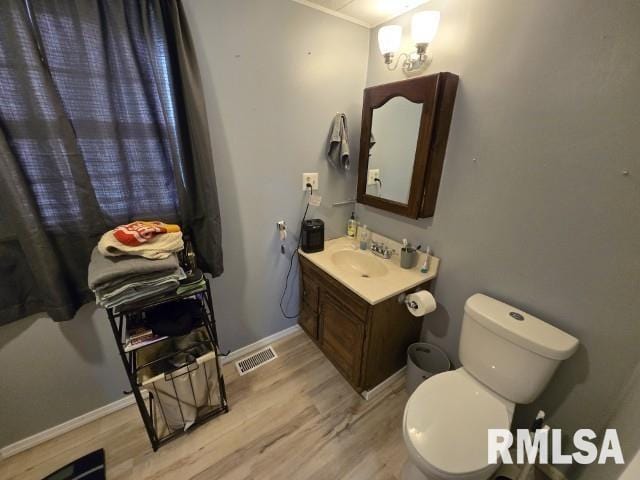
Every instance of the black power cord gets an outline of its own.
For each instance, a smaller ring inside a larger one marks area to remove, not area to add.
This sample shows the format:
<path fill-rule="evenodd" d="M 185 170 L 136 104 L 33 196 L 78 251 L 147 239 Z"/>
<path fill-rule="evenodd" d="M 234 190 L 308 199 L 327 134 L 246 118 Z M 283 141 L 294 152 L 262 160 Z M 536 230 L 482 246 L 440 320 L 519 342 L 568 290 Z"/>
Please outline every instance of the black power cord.
<path fill-rule="evenodd" d="M 308 212 L 309 206 L 309 200 L 307 203 L 302 219 L 300 223 L 300 230 L 297 245 L 295 249 L 290 258 L 288 270 L 285 281 L 283 292 L 280 301 L 280 306 L 281 312 L 285 318 L 290 319 L 296 319 L 300 314 L 300 310 L 294 315 L 288 315 L 285 311 L 283 304 L 284 299 L 288 288 L 289 280 L 292 269 L 293 261 L 297 254 L 301 244 L 302 236 L 302 227 L 306 218 Z M 310 190 L 312 196 L 312 186 L 309 182 L 306 185 Z"/>

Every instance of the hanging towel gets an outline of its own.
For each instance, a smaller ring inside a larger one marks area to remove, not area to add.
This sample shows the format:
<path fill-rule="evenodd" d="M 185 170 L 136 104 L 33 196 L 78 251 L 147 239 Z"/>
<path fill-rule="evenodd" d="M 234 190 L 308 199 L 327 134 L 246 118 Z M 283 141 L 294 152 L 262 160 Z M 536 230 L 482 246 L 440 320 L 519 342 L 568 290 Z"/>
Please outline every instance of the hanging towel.
<path fill-rule="evenodd" d="M 335 168 L 340 169 L 348 170 L 350 166 L 350 156 L 348 140 L 347 120 L 345 113 L 338 113 L 334 118 L 329 140 L 329 143 L 327 155 L 329 160 Z"/>

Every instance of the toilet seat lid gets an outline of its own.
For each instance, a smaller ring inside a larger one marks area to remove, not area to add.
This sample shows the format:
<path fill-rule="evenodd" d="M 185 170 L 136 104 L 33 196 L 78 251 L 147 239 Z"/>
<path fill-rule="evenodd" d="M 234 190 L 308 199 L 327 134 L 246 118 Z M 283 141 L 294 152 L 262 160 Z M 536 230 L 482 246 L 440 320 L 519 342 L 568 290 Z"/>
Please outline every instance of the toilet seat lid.
<path fill-rule="evenodd" d="M 443 473 L 454 474 L 462 474 L 476 472 L 490 467 L 488 460 L 488 428 L 509 429 L 514 405 L 507 400 L 500 397 L 472 377 L 462 369 L 435 375 L 421 384 L 411 396 L 406 406 L 404 419 L 405 439 L 428 465 Z"/>

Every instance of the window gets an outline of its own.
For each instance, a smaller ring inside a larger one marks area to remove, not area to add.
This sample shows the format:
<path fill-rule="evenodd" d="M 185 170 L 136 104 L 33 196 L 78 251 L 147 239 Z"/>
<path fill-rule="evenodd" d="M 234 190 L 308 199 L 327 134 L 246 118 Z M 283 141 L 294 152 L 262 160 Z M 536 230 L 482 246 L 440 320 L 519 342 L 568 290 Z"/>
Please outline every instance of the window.
<path fill-rule="evenodd" d="M 162 25 L 153 22 L 143 25 L 138 2 L 125 2 L 125 6 L 110 11 L 110 2 L 92 2 L 79 6 L 80 2 L 31 1 L 29 11 L 12 10 L 2 25 L 12 29 L 20 47 L 18 51 L 12 49 L 16 42 L 0 42 L 0 114 L 11 149 L 20 162 L 25 176 L 30 184 L 44 225 L 50 229 L 66 229 L 83 221 L 88 195 L 95 202 L 109 225 L 159 216 L 170 220 L 178 218 L 176 179 L 182 179 L 182 172 L 174 172 L 174 166 L 182 163 L 173 160 L 181 151 L 170 71 L 168 46 Z M 80 15 L 77 8 L 89 9 Z"/>

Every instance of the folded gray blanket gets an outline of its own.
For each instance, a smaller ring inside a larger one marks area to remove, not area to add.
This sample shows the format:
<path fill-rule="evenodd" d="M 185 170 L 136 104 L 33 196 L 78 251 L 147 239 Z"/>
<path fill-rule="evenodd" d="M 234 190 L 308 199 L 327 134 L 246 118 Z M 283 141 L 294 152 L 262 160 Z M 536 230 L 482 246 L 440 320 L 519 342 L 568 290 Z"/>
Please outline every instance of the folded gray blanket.
<path fill-rule="evenodd" d="M 118 294 L 105 299 L 99 299 L 96 294 L 96 303 L 106 308 L 114 308 L 123 305 L 140 301 L 166 292 L 175 291 L 179 284 L 179 280 L 175 278 L 167 278 L 167 279 L 150 286 L 133 286 Z"/>
<path fill-rule="evenodd" d="M 107 292 L 114 292 L 119 289 L 135 283 L 144 282 L 146 283 L 165 278 L 178 270 L 166 270 L 157 272 L 129 275 L 116 279 L 102 283 L 95 287 L 94 292 L 97 294 L 101 294 Z"/>
<path fill-rule="evenodd" d="M 102 285 L 112 282 L 121 285 L 133 277 L 139 278 L 143 275 L 154 274 L 158 272 L 165 272 L 168 276 L 179 268 L 178 257 L 174 253 L 165 259 L 160 259 L 152 260 L 141 257 L 134 256 L 114 257 L 105 257 L 95 248 L 93 249 L 88 270 L 88 281 L 89 287 L 93 290 Z"/>
<path fill-rule="evenodd" d="M 132 291 L 142 291 L 156 287 L 170 282 L 175 283 L 187 277 L 182 268 L 178 268 L 170 273 L 168 272 L 159 277 L 154 274 L 149 274 L 154 277 L 146 278 L 139 278 L 114 287 L 101 285 L 95 289 L 96 301 L 99 303 L 128 293 Z"/>

